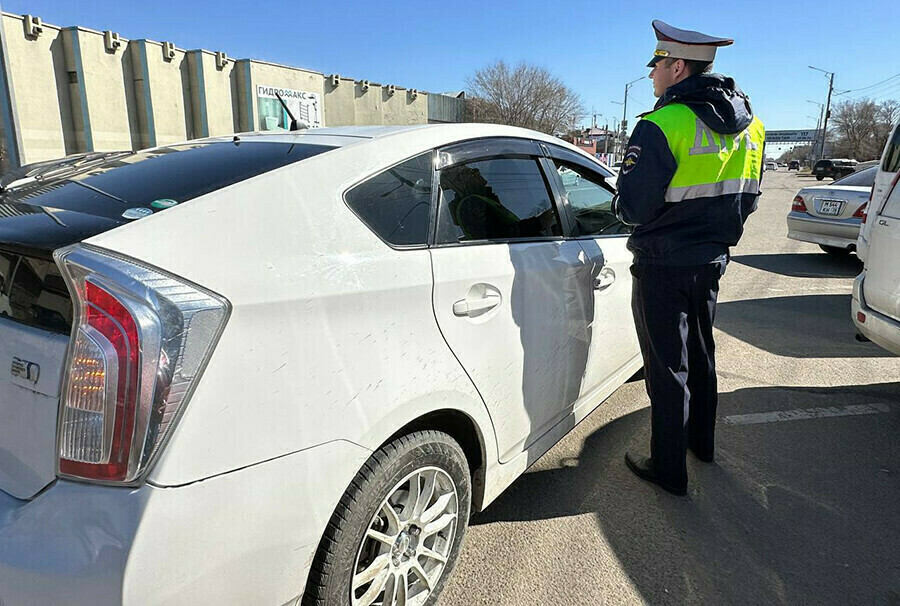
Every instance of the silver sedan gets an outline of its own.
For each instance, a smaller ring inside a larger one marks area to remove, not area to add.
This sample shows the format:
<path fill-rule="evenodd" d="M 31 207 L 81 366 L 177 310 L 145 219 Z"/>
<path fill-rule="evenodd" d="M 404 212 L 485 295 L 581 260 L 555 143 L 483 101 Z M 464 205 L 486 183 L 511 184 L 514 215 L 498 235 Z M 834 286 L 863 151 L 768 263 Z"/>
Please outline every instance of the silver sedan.
<path fill-rule="evenodd" d="M 855 250 L 859 230 L 869 201 L 877 170 L 876 166 L 849 175 L 828 185 L 812 186 L 801 189 L 794 199 L 792 207 L 787 217 L 788 237 L 796 240 L 818 244 L 825 252 L 832 254 L 847 254 Z"/>

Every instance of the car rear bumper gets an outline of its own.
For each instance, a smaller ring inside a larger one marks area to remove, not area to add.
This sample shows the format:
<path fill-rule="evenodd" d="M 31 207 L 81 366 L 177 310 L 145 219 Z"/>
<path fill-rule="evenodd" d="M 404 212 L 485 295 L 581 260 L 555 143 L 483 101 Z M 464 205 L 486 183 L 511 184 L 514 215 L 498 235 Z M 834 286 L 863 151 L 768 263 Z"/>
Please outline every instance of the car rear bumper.
<path fill-rule="evenodd" d="M 6 606 L 58 604 L 100 606 L 110 604 L 288 604 L 301 594 L 322 533 L 341 495 L 370 452 L 356 445 L 339 440 L 244 469 L 177 488 L 164 488 L 146 484 L 139 488 L 121 488 L 57 481 L 34 499 L 23 502 L 0 491 L 0 604 Z"/>
<path fill-rule="evenodd" d="M 811 243 L 842 248 L 854 249 L 856 245 L 860 227 L 859 219 L 854 221 L 818 218 L 804 213 L 791 212 L 787 218 L 788 238 Z"/>
<path fill-rule="evenodd" d="M 895 354 L 900 355 L 900 322 L 877 312 L 866 305 L 864 294 L 865 271 L 854 280 L 851 310 L 853 320 L 857 328 L 862 335 L 883 348 Z M 865 322 L 859 322 L 859 311 L 865 315 Z"/>

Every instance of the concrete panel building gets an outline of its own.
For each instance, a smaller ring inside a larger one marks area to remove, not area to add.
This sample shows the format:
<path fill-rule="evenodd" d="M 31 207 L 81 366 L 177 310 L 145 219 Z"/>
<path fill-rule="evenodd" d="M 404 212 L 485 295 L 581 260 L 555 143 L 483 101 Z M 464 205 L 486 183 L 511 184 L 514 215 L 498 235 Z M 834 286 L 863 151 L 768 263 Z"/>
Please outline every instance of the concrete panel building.
<path fill-rule="evenodd" d="M 325 78 L 324 88 L 325 96 L 325 109 L 324 113 L 325 123 L 330 126 L 344 126 L 356 124 L 355 107 L 355 82 L 352 78 L 342 77 L 335 74 Z"/>
<path fill-rule="evenodd" d="M 295 117 L 309 127 L 355 125 L 401 125 L 461 121 L 463 100 L 419 91 L 399 85 L 393 86 L 252 59 L 231 60 L 225 52 L 180 49 L 173 43 L 142 39 L 128 40 L 111 31 L 102 32 L 78 26 L 62 28 L 44 23 L 36 16 L 0 13 L 0 170 L 81 152 L 143 149 L 196 138 L 241 132 L 290 128 L 290 120 L 281 100 Z"/>
<path fill-rule="evenodd" d="M 4 151 L 11 164 L 22 164 L 59 157 L 76 151 L 69 95 L 69 79 L 60 28 L 44 25 L 38 35 L 26 32 L 24 16 L 2 14 L 0 33 L 3 41 L 4 64 L 8 77 L 6 96 L 11 98 L 5 102 L 9 106 L 2 119 Z M 20 150 L 12 140 L 17 133 L 21 140 Z"/>
<path fill-rule="evenodd" d="M 137 109 L 138 143 L 141 148 L 170 144 L 195 137 L 191 94 L 191 80 L 187 53 L 171 44 L 145 40 L 135 40 L 129 44 L 133 66 L 134 90 Z"/>
<path fill-rule="evenodd" d="M 188 52 L 188 60 L 194 129 L 192 138 L 224 135 L 244 130 L 239 123 L 235 105 L 238 97 L 236 62 L 228 58 L 224 52 L 212 52 L 204 50 L 193 50 Z"/>
<path fill-rule="evenodd" d="M 325 126 L 324 111 L 325 76 L 321 73 L 267 62 L 247 59 L 238 61 L 237 68 L 241 73 L 237 90 L 242 99 L 241 108 L 244 113 L 241 118 L 241 130 L 272 130 L 289 125 L 280 121 L 284 118 L 282 106 L 275 95 L 276 91 L 288 104 L 297 119 L 313 127 Z"/>
<path fill-rule="evenodd" d="M 139 141 L 136 103 L 134 93 L 134 75 L 130 52 L 126 52 L 128 41 L 110 32 L 100 32 L 80 27 L 71 27 L 61 30 L 66 59 L 66 68 L 69 74 L 69 95 L 71 102 L 77 151 L 110 151 L 139 148 Z"/>

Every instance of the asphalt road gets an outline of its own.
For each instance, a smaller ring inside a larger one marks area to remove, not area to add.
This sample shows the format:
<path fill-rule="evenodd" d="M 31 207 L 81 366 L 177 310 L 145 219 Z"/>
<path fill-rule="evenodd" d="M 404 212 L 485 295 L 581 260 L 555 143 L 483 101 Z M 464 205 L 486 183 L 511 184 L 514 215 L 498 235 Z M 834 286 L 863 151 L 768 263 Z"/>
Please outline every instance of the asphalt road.
<path fill-rule="evenodd" d="M 786 239 L 785 216 L 798 189 L 816 180 L 783 170 L 765 173 L 760 208 L 751 218 L 722 283 L 716 333 L 720 398 L 716 460 L 712 466 L 688 457 L 689 496 L 677 498 L 635 478 L 624 466 L 623 452 L 649 449 L 649 403 L 642 380 L 626 384 L 540 460 L 483 513 L 473 517 L 459 564 L 441 602 L 442 606 L 498 605 L 709 604 L 900 604 L 900 360 L 870 343 L 857 343 L 850 315 L 851 283 L 862 267 L 854 257 L 834 258 L 811 245 Z M 819 412 L 785 412 L 825 408 Z"/>

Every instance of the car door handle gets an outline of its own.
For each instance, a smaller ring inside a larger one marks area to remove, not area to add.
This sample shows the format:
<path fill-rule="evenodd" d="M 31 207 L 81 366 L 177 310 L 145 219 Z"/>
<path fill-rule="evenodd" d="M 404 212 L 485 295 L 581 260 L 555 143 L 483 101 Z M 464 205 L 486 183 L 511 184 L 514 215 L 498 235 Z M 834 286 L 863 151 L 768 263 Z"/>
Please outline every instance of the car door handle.
<path fill-rule="evenodd" d="M 615 272 L 611 269 L 606 267 L 601 270 L 600 276 L 594 281 L 594 289 L 600 291 L 605 290 L 612 286 L 616 280 Z"/>
<path fill-rule="evenodd" d="M 483 297 L 476 299 L 464 299 L 457 301 L 453 304 L 453 313 L 457 316 L 478 316 L 492 309 L 501 303 L 501 296 L 496 294 L 486 293 Z"/>

